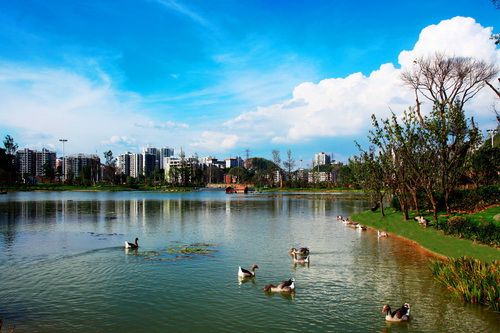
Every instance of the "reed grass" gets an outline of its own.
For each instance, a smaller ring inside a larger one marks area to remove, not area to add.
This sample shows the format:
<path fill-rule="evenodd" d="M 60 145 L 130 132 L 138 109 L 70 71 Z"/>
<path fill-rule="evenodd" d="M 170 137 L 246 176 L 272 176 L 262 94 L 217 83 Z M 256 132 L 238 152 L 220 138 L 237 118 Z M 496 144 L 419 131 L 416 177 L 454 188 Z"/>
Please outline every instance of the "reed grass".
<path fill-rule="evenodd" d="M 435 276 L 436 280 L 443 284 L 455 295 L 459 297 L 464 301 L 472 303 L 483 304 L 496 311 L 500 311 L 500 273 L 498 270 L 500 261 L 485 262 L 475 259 L 467 257 L 463 257 L 456 259 L 447 259 L 443 260 L 437 259 L 431 262 L 430 267 Z"/>

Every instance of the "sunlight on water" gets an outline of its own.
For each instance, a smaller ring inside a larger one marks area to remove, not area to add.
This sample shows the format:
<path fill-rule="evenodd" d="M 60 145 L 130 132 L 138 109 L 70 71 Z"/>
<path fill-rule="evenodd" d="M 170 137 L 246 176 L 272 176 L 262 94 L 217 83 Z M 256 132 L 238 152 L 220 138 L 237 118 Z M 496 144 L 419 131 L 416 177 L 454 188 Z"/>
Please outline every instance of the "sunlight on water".
<path fill-rule="evenodd" d="M 428 267 L 431 254 L 398 237 L 378 238 L 374 230 L 360 231 L 346 227 L 334 217 L 368 209 L 369 203 L 360 195 L 294 194 L 227 195 L 222 192 L 201 192 L 191 193 L 147 193 L 125 192 L 116 193 L 84 192 L 10 193 L 0 199 L 0 264 L 2 287 L 0 291 L 0 316 L 4 318 L 4 331 L 16 325 L 15 332 L 194 332 L 275 331 L 294 332 L 499 332 L 498 314 L 476 306 L 464 305 L 434 281 Z M 387 324 L 380 309 L 388 302 L 394 309 L 405 302 L 411 303 L 413 319 L 408 323 Z M 276 284 L 293 277 L 296 281 L 296 292 L 292 294 L 267 294 L 262 290 L 267 283 Z M 295 264 L 288 251 L 293 247 L 309 247 L 311 251 L 309 264 Z M 237 277 L 238 265 L 248 269 L 253 264 L 259 264 L 255 278 L 241 282 Z M 179 252 L 203 241 L 217 252 L 183 253 Z M 139 251 L 123 249 L 124 241 L 132 241 L 139 237 Z"/>

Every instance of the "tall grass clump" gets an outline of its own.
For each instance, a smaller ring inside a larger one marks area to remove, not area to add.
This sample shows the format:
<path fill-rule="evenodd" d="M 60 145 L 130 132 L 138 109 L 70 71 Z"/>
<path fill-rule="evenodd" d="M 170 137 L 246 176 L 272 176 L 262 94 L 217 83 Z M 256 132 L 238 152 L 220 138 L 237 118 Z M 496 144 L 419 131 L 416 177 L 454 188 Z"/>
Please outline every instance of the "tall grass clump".
<path fill-rule="evenodd" d="M 430 267 L 435 276 L 436 280 L 442 283 L 457 296 L 461 298 L 466 302 L 483 304 L 496 311 L 500 311 L 500 274 L 498 270 L 500 261 L 485 262 L 475 259 L 466 257 L 462 257 L 457 259 L 436 260 L 430 263 Z"/>

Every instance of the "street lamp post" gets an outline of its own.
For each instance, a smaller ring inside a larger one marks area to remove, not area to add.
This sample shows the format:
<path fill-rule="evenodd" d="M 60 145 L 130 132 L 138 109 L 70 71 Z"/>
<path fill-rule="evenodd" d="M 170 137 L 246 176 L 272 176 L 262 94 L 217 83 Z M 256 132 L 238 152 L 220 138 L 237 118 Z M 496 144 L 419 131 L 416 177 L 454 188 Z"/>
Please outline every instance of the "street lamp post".
<path fill-rule="evenodd" d="M 490 134 L 491 138 L 491 146 L 493 149 L 494 141 L 494 137 L 497 132 L 497 130 L 495 129 L 491 129 L 486 131 Z"/>
<path fill-rule="evenodd" d="M 63 175 L 63 179 L 66 180 L 65 165 L 66 164 L 65 161 L 64 144 L 69 140 L 65 139 L 59 139 L 60 142 L 62 142 L 63 148 L 63 163 L 62 167 Z"/>

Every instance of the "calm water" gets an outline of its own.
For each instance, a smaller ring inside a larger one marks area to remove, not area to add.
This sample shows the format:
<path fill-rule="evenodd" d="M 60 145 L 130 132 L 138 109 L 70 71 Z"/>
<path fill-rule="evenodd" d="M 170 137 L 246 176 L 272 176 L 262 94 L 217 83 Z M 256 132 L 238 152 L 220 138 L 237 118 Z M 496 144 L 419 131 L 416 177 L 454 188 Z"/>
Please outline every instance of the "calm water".
<path fill-rule="evenodd" d="M 16 325 L 15 332 L 232 332 L 394 332 L 499 332 L 499 314 L 474 306 L 462 304 L 434 281 L 428 268 L 431 255 L 396 237 L 379 239 L 375 231 L 357 231 L 337 222 L 335 217 L 365 210 L 371 205 L 360 196 L 313 194 L 275 194 L 227 195 L 222 192 L 203 191 L 194 193 L 78 192 L 12 193 L 0 196 L 0 314 L 4 319 L 4 332 Z M 387 324 L 381 310 L 386 303 L 398 308 L 404 302 L 411 303 L 413 319 L 408 323 Z M 209 243 L 217 252 L 187 256 L 165 254 L 164 249 L 197 242 Z M 277 284 L 291 277 L 295 278 L 297 287 L 295 295 L 267 294 L 261 290 L 268 283 Z M 294 264 L 288 252 L 290 247 L 310 247 L 312 257 L 309 265 Z M 253 264 L 259 264 L 256 278 L 241 284 L 237 277 L 238 266 L 248 268 Z M 123 248 L 124 241 L 131 241 L 139 237 L 140 250 L 126 252 Z M 148 251 L 157 251 L 157 257 Z"/>

